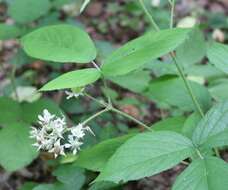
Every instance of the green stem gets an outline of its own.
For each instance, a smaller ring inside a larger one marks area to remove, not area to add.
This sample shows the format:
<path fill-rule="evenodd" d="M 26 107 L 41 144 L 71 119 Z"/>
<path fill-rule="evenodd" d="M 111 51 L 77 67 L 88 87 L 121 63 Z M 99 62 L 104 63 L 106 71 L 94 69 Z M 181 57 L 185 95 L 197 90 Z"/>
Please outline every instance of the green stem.
<path fill-rule="evenodd" d="M 175 56 L 174 53 L 170 53 L 170 54 L 177 69 L 181 77 L 184 82 L 186 88 L 189 93 L 190 96 L 196 108 L 201 116 L 202 117 L 204 117 L 204 114 L 200 106 L 199 102 L 198 102 L 196 97 L 195 96 L 191 87 L 185 76 L 183 71 L 180 65 L 179 65 Z"/>
<path fill-rule="evenodd" d="M 200 158 L 200 159 L 204 159 L 203 155 L 201 153 L 198 149 L 199 148 L 195 148 L 196 150 L 196 152 Z"/>
<path fill-rule="evenodd" d="M 11 84 L 16 98 L 18 102 L 19 100 L 19 96 L 16 88 L 15 77 L 16 67 L 14 66 L 13 65 L 11 73 L 7 74 L 7 75 L 10 79 Z M 0 67 L 3 72 L 4 70 L 4 69 L 2 64 L 0 64 Z"/>
<path fill-rule="evenodd" d="M 150 131 L 153 131 L 150 127 L 140 121 L 133 117 L 124 112 L 121 111 L 115 108 L 111 108 L 111 112 L 112 111 L 121 115 L 129 119 L 142 126 Z"/>
<path fill-rule="evenodd" d="M 139 0 L 140 3 L 143 9 L 143 10 L 149 19 L 152 25 L 156 31 L 159 31 L 160 29 L 156 23 L 151 15 L 147 9 L 145 5 L 144 0 Z"/>
<path fill-rule="evenodd" d="M 100 68 L 96 63 L 95 61 L 92 61 L 92 63 L 97 70 L 101 73 L 101 77 L 104 85 L 104 87 L 106 90 L 107 92 L 108 90 L 108 88 L 106 80 Z M 111 104 L 112 104 L 110 96 L 109 97 L 106 93 L 105 95 L 108 100 L 108 103 Z"/>
<path fill-rule="evenodd" d="M 174 19 L 175 5 L 175 0 L 173 0 L 170 2 L 171 6 L 171 11 L 170 24 L 170 28 L 173 28 L 174 23 Z"/>
<path fill-rule="evenodd" d="M 17 101 L 19 101 L 19 97 L 16 86 L 15 79 L 16 66 L 13 66 L 10 76 L 11 85 L 12 85 L 14 93 L 15 93 L 15 98 L 16 96 Z"/>
<path fill-rule="evenodd" d="M 84 93 L 87 97 L 101 105 L 101 106 L 106 107 L 107 111 L 112 111 L 121 115 L 129 119 L 142 126 L 146 129 L 150 130 L 148 131 L 154 131 L 151 128 L 137 119 L 124 112 L 121 111 L 115 108 L 111 105 L 105 102 L 100 101 L 95 98 L 92 96 L 86 93 Z M 95 117 L 93 116 L 91 117 L 92 119 L 96 117 L 100 115 L 98 111 L 98 115 L 96 114 L 95 113 Z M 89 117 L 89 121 L 91 120 Z M 87 122 L 86 120 L 85 122 Z"/>
<path fill-rule="evenodd" d="M 86 93 L 83 94 L 88 97 L 90 99 L 96 102 L 102 106 L 105 107 L 109 106 L 108 105 L 108 104 L 102 100 L 99 100 L 90 95 Z"/>
<path fill-rule="evenodd" d="M 191 87 L 184 74 L 181 67 L 178 63 L 176 59 L 175 55 L 173 52 L 171 53 L 170 54 L 178 71 L 180 75 L 183 80 L 187 90 L 188 91 L 195 106 L 198 111 L 203 118 L 204 114 L 193 92 Z M 139 0 L 146 15 L 147 15 L 150 20 L 152 25 L 156 28 L 158 28 L 155 30 L 159 31 L 160 29 L 149 12 L 148 11 L 145 5 L 143 0 Z M 173 0 L 171 4 L 172 4 L 172 11 L 171 16 L 172 14 L 171 20 L 172 28 L 173 26 L 173 19 L 175 3 L 175 0 Z"/>
<path fill-rule="evenodd" d="M 92 120 L 104 113 L 108 111 L 110 111 L 110 109 L 108 109 L 108 107 L 98 112 L 87 119 L 81 124 L 84 125 L 85 125 Z"/>

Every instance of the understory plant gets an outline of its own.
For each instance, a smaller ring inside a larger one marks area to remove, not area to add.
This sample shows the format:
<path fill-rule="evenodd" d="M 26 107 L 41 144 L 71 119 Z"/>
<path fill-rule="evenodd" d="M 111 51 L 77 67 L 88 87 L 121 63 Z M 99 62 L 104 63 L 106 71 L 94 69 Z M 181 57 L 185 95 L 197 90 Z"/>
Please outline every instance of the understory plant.
<path fill-rule="evenodd" d="M 41 60 L 62 63 L 76 63 L 83 68 L 68 72 L 50 81 L 41 88 L 39 92 L 63 91 L 69 99 L 87 98 L 100 106 L 100 110 L 76 125 L 68 124 L 67 118 L 62 114 L 54 114 L 47 105 L 39 114 L 37 123 L 33 126 L 30 132 L 30 137 L 35 141 L 33 145 L 39 150 L 54 153 L 55 158 L 62 155 L 64 160 L 71 163 L 75 166 L 100 173 L 90 184 L 98 186 L 102 189 L 109 189 L 132 180 L 136 180 L 158 174 L 175 166 L 180 163 L 186 167 L 176 180 L 172 187 L 173 190 L 226 190 L 228 185 L 228 164 L 220 157 L 220 151 L 228 145 L 228 100 L 222 97 L 218 89 L 208 88 L 204 85 L 217 74 L 223 76 L 228 73 L 228 46 L 211 40 L 205 41 L 200 25 L 195 24 L 188 28 L 174 27 L 175 7 L 175 0 L 169 0 L 171 11 L 169 28 L 161 30 L 154 20 L 144 1 L 139 0 L 140 5 L 148 18 L 153 28 L 149 30 L 143 35 L 123 45 L 101 60 L 97 61 L 98 50 L 95 44 L 87 33 L 82 29 L 73 25 L 63 24 L 41 27 L 24 36 L 20 41 L 23 49 L 29 56 Z M 176 123 L 169 123 L 172 119 L 167 118 L 153 125 L 148 124 L 121 110 L 110 92 L 110 83 L 117 84 L 155 102 L 160 110 L 174 110 L 179 114 L 188 116 L 184 124 L 177 128 Z M 92 121 L 107 112 L 118 115 L 131 121 L 142 127 L 143 131 L 137 131 L 118 137 L 101 142 L 89 148 L 80 150 L 84 140 L 84 136 L 88 133 L 94 136 Z M 89 87 L 97 82 L 103 90 L 104 98 L 92 96 Z M 155 72 L 155 79 L 144 88 L 145 80 L 141 80 L 141 76 L 147 75 L 148 68 Z M 57 189 L 56 185 L 50 185 L 48 189 Z M 209 71 L 216 69 L 216 74 Z M 203 59 L 204 64 L 193 64 L 202 62 Z M 227 82 L 224 77 L 222 82 Z"/>

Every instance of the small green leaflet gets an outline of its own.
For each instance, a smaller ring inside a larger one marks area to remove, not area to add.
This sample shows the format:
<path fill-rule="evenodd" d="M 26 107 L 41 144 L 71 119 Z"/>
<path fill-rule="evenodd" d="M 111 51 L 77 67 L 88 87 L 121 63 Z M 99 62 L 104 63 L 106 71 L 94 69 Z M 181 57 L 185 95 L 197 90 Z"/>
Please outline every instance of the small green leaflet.
<path fill-rule="evenodd" d="M 191 141 L 187 138 L 179 134 L 174 132 L 163 131 L 161 132 L 149 132 L 137 135 L 130 139 L 119 148 L 109 160 L 105 168 L 104 169 L 95 181 L 111 181 L 115 183 L 124 182 L 131 180 L 136 180 L 145 177 L 151 176 L 168 169 L 174 166 L 183 160 L 192 155 L 194 151 L 194 147 Z"/>
<path fill-rule="evenodd" d="M 190 30 L 186 29 L 168 29 L 170 30 L 165 30 L 157 32 L 150 32 L 138 38 L 127 43 L 122 47 L 115 51 L 109 56 L 105 60 L 101 68 L 105 76 L 112 76 L 123 75 L 141 67 L 145 64 L 168 53 L 178 47 L 182 43 L 183 43 L 187 36 Z"/>
<path fill-rule="evenodd" d="M 8 11 L 9 15 L 10 16 L 17 22 L 22 24 L 31 22 L 37 19 L 46 14 L 49 10 L 51 6 L 50 1 L 48 0 L 13 0 L 9 5 Z"/>
<path fill-rule="evenodd" d="M 200 160 L 194 160 L 190 165 L 177 179 L 172 189 L 173 190 L 227 190 L 228 184 L 227 175 L 228 177 L 228 164 L 222 160 L 218 158 L 214 157 L 210 157 Z"/>
<path fill-rule="evenodd" d="M 14 171 L 22 168 L 27 165 L 31 163 L 33 159 L 37 157 L 38 153 L 34 147 L 32 147 L 33 142 L 29 137 L 30 124 L 21 123 L 17 122 L 18 123 L 10 123 L 12 124 L 6 126 L 2 129 L 0 131 L 0 148 L 1 152 L 0 157 L 0 165 L 8 171 Z"/>
<path fill-rule="evenodd" d="M 197 145 L 201 145 L 209 147 L 214 147 L 228 145 L 228 101 L 224 101 L 219 103 L 210 109 L 210 110 L 201 121 L 200 121 L 193 134 L 193 142 Z"/>
<path fill-rule="evenodd" d="M 227 74 L 228 74 L 228 45 L 226 45 L 219 43 L 215 43 L 210 44 L 208 48 L 207 55 L 209 59 L 209 60 L 215 67 L 224 72 Z"/>
<path fill-rule="evenodd" d="M 32 32 L 23 37 L 21 41 L 22 46 L 27 54 L 32 57 L 48 61 L 61 62 L 61 63 L 70 62 L 83 63 L 87 63 L 95 59 L 97 54 L 96 49 L 91 39 L 87 33 L 81 29 L 75 26 L 63 24 L 59 25 L 55 25 L 51 26 L 43 27 Z"/>
<path fill-rule="evenodd" d="M 81 87 L 83 87 L 94 82 L 99 79 L 101 74 L 99 73 L 101 72 L 96 69 L 90 68 L 89 69 L 85 69 L 73 71 L 66 73 L 53 80 L 49 82 L 40 89 L 40 91 L 47 91 L 63 89 Z"/>
<path fill-rule="evenodd" d="M 200 114 L 197 112 L 195 112 L 191 114 L 186 120 L 182 129 L 182 133 L 186 136 L 191 139 L 194 131 L 197 126 L 199 122 L 202 118 Z"/>

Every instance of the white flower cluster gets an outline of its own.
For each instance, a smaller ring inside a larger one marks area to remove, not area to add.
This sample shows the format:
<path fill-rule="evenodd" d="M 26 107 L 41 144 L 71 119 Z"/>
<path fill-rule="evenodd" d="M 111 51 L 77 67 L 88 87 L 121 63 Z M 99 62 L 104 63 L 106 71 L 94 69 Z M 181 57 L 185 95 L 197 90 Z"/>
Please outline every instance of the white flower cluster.
<path fill-rule="evenodd" d="M 38 116 L 38 122 L 40 126 L 40 128 L 32 127 L 32 129 L 30 133 L 30 137 L 35 139 L 36 143 L 32 145 L 37 146 L 38 150 L 42 150 L 47 151 L 54 154 L 55 158 L 59 155 L 65 155 L 65 151 L 72 151 L 74 155 L 75 154 L 80 150 L 80 146 L 84 143 L 81 141 L 85 135 L 85 132 L 88 131 L 94 135 L 92 131 L 88 126 L 84 127 L 81 123 L 76 126 L 71 127 L 73 128 L 68 128 L 66 122 L 65 117 L 60 118 L 55 115 L 50 114 L 48 110 L 44 109 L 43 114 Z"/>

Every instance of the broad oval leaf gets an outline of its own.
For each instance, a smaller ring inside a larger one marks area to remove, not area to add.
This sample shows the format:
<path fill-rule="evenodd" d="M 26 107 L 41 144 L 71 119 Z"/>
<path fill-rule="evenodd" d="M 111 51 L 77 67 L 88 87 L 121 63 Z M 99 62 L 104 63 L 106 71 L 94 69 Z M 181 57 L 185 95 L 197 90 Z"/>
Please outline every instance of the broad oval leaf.
<path fill-rule="evenodd" d="M 33 159 L 37 157 L 38 153 L 36 149 L 32 146 L 33 142 L 29 137 L 29 134 L 30 126 L 31 125 L 18 122 L 16 123 L 12 123 L 0 130 L 0 148 L 1 152 L 0 157 L 0 165 L 8 171 L 15 171 L 22 168 L 27 165 L 31 163 Z"/>
<path fill-rule="evenodd" d="M 183 44 L 178 47 L 176 51 L 177 57 L 177 58 L 181 64 L 185 66 L 189 66 L 202 60 L 202 59 L 206 54 L 206 44 L 203 33 L 200 31 L 198 27 L 196 27 L 191 31 Z"/>
<path fill-rule="evenodd" d="M 24 49 L 26 53 L 32 57 L 44 60 L 58 62 L 68 62 L 87 63 L 95 59 L 96 55 L 96 49 L 91 39 L 88 34 L 81 29 L 71 25 L 61 24 L 63 25 L 57 25 L 44 27 L 34 31 L 27 35 L 22 38 L 21 42 Z"/>
<path fill-rule="evenodd" d="M 83 168 L 94 171 L 101 171 L 105 166 L 109 159 L 121 145 L 125 142 L 130 138 L 134 136 L 132 135 L 126 135 L 124 136 L 115 138 L 104 141 L 96 145 L 95 146 L 81 151 L 78 158 L 77 159 L 74 164 Z M 93 160 L 92 162 L 90 161 Z"/>
<path fill-rule="evenodd" d="M 210 110 L 201 121 L 200 121 L 193 134 L 193 142 L 197 145 L 201 145 L 209 147 L 213 147 L 220 146 L 228 145 L 228 101 L 224 101 L 219 103 L 210 109 Z"/>
<path fill-rule="evenodd" d="M 5 125 L 12 123 L 15 123 L 21 121 L 21 115 L 22 109 L 19 103 L 10 98 L 6 97 L 0 97 L 0 126 Z"/>
<path fill-rule="evenodd" d="M 120 147 L 110 159 L 104 169 L 95 181 L 111 181 L 117 183 L 121 181 L 124 182 L 131 180 L 136 180 L 144 177 L 151 176 L 160 172 L 168 169 L 174 166 L 180 162 L 193 154 L 194 148 L 192 142 L 187 138 L 179 134 L 174 132 L 163 131 L 161 132 L 150 132 L 137 135 L 129 140 Z"/>
<path fill-rule="evenodd" d="M 119 76 L 113 77 L 109 77 L 108 79 L 120 86 L 122 87 L 130 90 L 137 93 L 143 92 L 147 87 L 151 79 L 150 72 L 148 71 L 140 70 L 138 71 L 132 72 L 126 75 Z"/>
<path fill-rule="evenodd" d="M 182 133 L 182 129 L 184 125 L 184 123 L 186 119 L 184 116 L 177 116 L 173 117 L 169 117 L 162 120 L 152 125 L 151 128 L 156 131 L 171 131 L 179 133 Z"/>
<path fill-rule="evenodd" d="M 228 164 L 222 160 L 218 158 L 214 157 L 210 157 L 200 160 L 195 160 L 177 179 L 172 189 L 173 190 L 187 190 L 185 189 L 192 190 L 227 190 L 228 184 L 227 175 L 228 177 Z"/>
<path fill-rule="evenodd" d="M 16 22 L 21 23 L 28 23 L 37 19 L 48 12 L 50 8 L 50 1 L 48 0 L 40 0 L 36 1 L 32 0 L 13 0 L 9 5 L 8 13 Z"/>
<path fill-rule="evenodd" d="M 53 80 L 49 82 L 40 89 L 40 91 L 47 91 L 63 89 L 69 88 L 84 87 L 84 86 L 92 83 L 99 79 L 101 74 L 100 73 L 97 69 L 89 68 L 90 69 L 85 69 L 73 71 L 66 73 Z"/>
<path fill-rule="evenodd" d="M 184 111 L 191 111 L 195 110 L 195 106 L 186 88 L 182 79 L 178 77 L 175 77 L 165 76 L 154 80 L 151 82 L 147 90 L 144 94 L 153 101 L 154 101 L 158 104 L 161 104 L 166 106 L 167 107 L 176 107 Z M 207 111 L 210 107 L 212 103 L 212 99 L 211 96 L 206 87 L 195 82 L 191 81 L 189 81 L 189 85 L 190 84 L 195 95 L 201 107 L 204 111 Z"/>
<path fill-rule="evenodd" d="M 60 189 L 64 190 L 68 190 L 72 189 L 76 190 L 80 190 L 84 184 L 86 180 L 85 171 L 84 169 L 78 167 L 71 164 L 63 164 L 65 165 L 61 165 L 56 169 L 54 170 L 53 174 L 58 180 L 58 181 L 62 183 L 61 186 L 63 188 L 58 188 L 57 186 L 56 190 Z"/>
<path fill-rule="evenodd" d="M 226 45 L 219 43 L 211 43 L 209 47 L 207 53 L 207 55 L 210 61 L 215 67 L 224 72 L 227 74 L 228 74 L 228 45 Z"/>
<path fill-rule="evenodd" d="M 186 29 L 168 29 L 170 30 L 165 30 L 157 32 L 150 32 L 136 39 L 129 42 L 122 47 L 113 52 L 110 56 L 108 56 L 101 68 L 105 76 L 112 76 L 123 75 L 128 73 L 138 68 L 152 60 L 157 58 L 168 53 L 173 50 L 177 47 L 182 43 L 183 43 L 187 36 L 190 30 Z"/>

